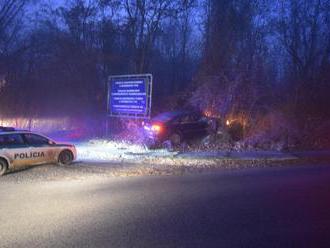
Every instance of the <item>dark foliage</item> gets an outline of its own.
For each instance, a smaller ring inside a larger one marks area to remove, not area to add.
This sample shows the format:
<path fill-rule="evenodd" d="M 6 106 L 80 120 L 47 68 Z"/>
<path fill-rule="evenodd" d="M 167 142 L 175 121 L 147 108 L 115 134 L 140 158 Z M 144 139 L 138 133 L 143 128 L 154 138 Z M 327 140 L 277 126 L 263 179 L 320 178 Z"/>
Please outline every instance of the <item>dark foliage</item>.
<path fill-rule="evenodd" d="M 185 107 L 194 107 L 218 118 L 222 124 L 228 121 L 245 126 L 239 137 L 251 144 L 274 141 L 282 142 L 288 137 L 294 137 L 296 143 L 321 146 L 328 142 L 322 137 L 330 118 L 330 5 L 328 0 L 282 0 L 277 2 L 256 0 L 205 0 L 201 1 L 161 0 L 130 0 L 126 1 L 106 0 L 93 1 L 71 0 L 58 7 L 46 5 L 41 1 L 2 0 L 0 6 L 0 116 L 28 117 L 49 116 L 104 116 L 106 111 L 106 83 L 108 75 L 142 73 L 153 73 L 154 79 L 153 112 Z M 306 130 L 316 130 L 315 137 Z"/>

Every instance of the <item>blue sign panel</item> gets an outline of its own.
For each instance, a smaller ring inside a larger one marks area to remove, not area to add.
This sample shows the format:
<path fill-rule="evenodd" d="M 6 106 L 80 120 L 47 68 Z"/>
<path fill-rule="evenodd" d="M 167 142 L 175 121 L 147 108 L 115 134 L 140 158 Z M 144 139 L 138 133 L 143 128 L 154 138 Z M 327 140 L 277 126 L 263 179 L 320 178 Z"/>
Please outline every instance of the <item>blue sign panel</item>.
<path fill-rule="evenodd" d="M 140 116 L 144 117 L 149 115 L 150 103 L 150 94 L 151 89 L 150 85 L 151 83 L 149 77 L 140 77 L 128 76 L 126 77 L 123 76 L 119 77 L 112 77 L 110 80 L 109 91 L 109 108 L 111 116 Z"/>

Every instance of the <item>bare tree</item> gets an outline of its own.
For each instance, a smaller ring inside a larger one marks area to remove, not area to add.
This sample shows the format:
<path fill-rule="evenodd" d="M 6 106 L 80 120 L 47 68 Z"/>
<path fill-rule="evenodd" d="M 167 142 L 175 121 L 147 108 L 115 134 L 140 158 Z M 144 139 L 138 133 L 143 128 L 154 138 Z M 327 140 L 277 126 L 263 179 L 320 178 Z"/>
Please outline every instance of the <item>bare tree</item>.
<path fill-rule="evenodd" d="M 60 9 L 60 14 L 64 21 L 68 29 L 69 33 L 76 42 L 83 44 L 86 48 L 90 47 L 94 47 L 97 43 L 97 22 L 96 17 L 98 9 L 97 10 L 97 5 L 90 2 L 87 4 L 82 0 L 73 0 L 70 6 L 66 8 L 62 7 Z"/>
<path fill-rule="evenodd" d="M 292 0 L 288 1 L 281 1 L 281 12 L 278 18 L 277 27 L 278 37 L 289 58 L 289 67 L 287 71 L 291 82 L 294 88 L 294 103 L 296 111 L 300 111 L 302 106 L 305 111 L 313 105 L 311 104 L 316 93 L 313 89 L 318 86 L 316 81 L 320 72 L 322 63 L 329 52 L 327 51 L 329 44 L 329 20 L 327 19 L 329 15 L 328 1 L 322 0 Z"/>
<path fill-rule="evenodd" d="M 17 18 L 18 16 L 22 11 L 28 1 L 29 0 L 2 0 L 0 3 L 0 49 L 3 49 L 0 53 L 9 45 L 17 31 L 18 26 L 17 25 Z"/>
<path fill-rule="evenodd" d="M 134 70 L 139 73 L 147 70 L 149 66 L 149 57 L 150 57 L 155 44 L 156 38 L 160 35 L 162 23 L 170 17 L 176 17 L 186 6 L 191 4 L 191 0 L 184 1 L 176 0 L 155 0 L 151 1 L 143 0 L 126 0 L 120 2 L 120 9 L 117 14 L 125 21 L 121 23 L 129 42 L 130 49 L 134 54 L 133 58 L 134 62 Z M 109 4 L 117 1 L 105 1 L 103 0 L 102 3 L 107 3 Z"/>

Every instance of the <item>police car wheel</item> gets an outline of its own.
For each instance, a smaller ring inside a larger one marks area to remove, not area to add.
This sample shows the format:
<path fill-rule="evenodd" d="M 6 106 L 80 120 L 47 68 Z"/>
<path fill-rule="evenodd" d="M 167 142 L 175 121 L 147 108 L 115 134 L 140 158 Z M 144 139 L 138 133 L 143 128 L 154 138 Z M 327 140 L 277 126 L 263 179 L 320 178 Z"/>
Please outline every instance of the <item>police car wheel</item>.
<path fill-rule="evenodd" d="M 70 164 L 73 160 L 73 154 L 69 151 L 62 151 L 59 156 L 58 161 L 59 164 L 62 165 L 66 165 Z"/>
<path fill-rule="evenodd" d="M 6 172 L 8 168 L 8 166 L 6 161 L 2 159 L 0 159 L 0 176 L 4 175 Z"/>

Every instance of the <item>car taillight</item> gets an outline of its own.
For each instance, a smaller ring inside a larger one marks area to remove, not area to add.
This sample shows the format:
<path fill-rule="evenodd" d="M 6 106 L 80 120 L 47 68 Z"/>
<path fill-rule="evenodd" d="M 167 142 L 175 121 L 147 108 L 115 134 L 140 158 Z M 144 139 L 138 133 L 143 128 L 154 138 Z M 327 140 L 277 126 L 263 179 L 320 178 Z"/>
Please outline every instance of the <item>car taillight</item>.
<path fill-rule="evenodd" d="M 151 130 L 158 133 L 162 131 L 162 126 L 157 124 L 153 124 L 155 125 L 152 125 Z"/>

